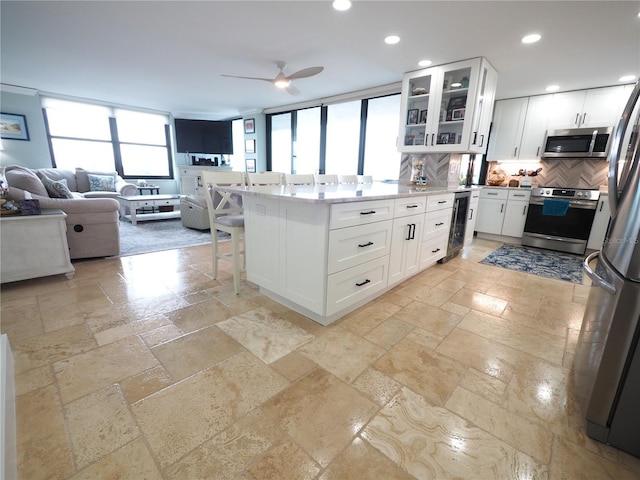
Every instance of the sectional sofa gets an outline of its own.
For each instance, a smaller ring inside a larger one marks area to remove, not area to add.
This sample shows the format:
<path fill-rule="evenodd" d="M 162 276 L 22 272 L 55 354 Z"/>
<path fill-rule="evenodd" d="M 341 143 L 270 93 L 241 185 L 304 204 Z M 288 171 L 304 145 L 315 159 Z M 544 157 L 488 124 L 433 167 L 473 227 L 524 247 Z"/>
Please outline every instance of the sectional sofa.
<path fill-rule="evenodd" d="M 5 167 L 5 173 L 9 187 L 8 200 L 18 201 L 27 198 L 38 199 L 41 208 L 59 209 L 66 213 L 67 236 L 71 259 L 93 258 L 118 255 L 120 251 L 119 222 L 119 202 L 114 198 L 120 195 L 136 195 L 136 185 L 127 182 L 114 172 L 91 172 L 79 168 L 74 171 L 54 168 L 31 169 L 16 165 Z"/>

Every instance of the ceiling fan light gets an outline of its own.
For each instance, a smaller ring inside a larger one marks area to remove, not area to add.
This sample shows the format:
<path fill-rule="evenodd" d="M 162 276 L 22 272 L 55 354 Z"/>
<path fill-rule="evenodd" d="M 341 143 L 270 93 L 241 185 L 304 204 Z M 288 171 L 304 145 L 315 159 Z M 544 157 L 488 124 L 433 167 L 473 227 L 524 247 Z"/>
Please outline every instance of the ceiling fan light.
<path fill-rule="evenodd" d="M 291 82 L 290 80 L 284 79 L 279 79 L 274 82 L 274 85 L 279 88 L 284 89 L 290 86 Z"/>
<path fill-rule="evenodd" d="M 333 8 L 336 10 L 341 11 L 345 11 L 351 8 L 352 4 L 350 0 L 334 0 L 332 3 Z"/>

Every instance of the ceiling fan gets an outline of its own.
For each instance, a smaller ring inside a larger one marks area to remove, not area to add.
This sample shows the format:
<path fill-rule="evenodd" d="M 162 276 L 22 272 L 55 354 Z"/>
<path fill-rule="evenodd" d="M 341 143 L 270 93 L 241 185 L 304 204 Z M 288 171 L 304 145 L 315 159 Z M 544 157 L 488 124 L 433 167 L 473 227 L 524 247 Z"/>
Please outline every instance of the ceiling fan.
<path fill-rule="evenodd" d="M 245 79 L 266 81 L 272 83 L 277 87 L 285 90 L 292 95 L 299 95 L 300 91 L 291 82 L 296 79 L 307 78 L 321 73 L 325 68 L 320 66 L 305 68 L 289 75 L 285 75 L 284 70 L 286 67 L 286 63 L 282 62 L 276 62 L 276 65 L 280 70 L 277 76 L 273 78 L 252 77 L 232 75 L 221 74 L 221 76 L 228 77 Z"/>

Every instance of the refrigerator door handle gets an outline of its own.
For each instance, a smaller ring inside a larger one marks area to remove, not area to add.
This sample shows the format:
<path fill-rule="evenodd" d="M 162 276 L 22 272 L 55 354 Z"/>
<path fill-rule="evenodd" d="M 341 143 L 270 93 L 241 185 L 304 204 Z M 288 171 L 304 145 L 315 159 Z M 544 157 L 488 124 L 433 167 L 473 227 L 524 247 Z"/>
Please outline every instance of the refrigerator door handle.
<path fill-rule="evenodd" d="M 589 278 L 600 286 L 606 291 L 612 295 L 615 295 L 617 291 L 614 285 L 608 282 L 598 275 L 595 272 L 589 265 L 595 258 L 599 256 L 600 251 L 595 251 L 586 257 L 583 263 L 583 267 L 585 272 Z"/>
<path fill-rule="evenodd" d="M 633 111 L 640 95 L 640 80 L 635 85 L 616 128 L 614 132 L 608 159 L 609 163 L 608 183 L 609 201 L 611 217 L 615 217 L 617 212 L 619 199 L 618 180 L 618 171 L 619 163 L 624 145 L 623 146 L 624 135 L 632 116 Z"/>

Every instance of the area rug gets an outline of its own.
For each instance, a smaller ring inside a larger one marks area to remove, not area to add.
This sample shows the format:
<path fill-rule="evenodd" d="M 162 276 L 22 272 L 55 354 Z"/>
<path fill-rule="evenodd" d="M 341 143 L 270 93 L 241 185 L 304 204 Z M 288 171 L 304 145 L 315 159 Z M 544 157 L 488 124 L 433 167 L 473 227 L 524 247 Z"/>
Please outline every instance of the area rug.
<path fill-rule="evenodd" d="M 581 284 L 583 283 L 583 258 L 577 255 L 523 246 L 505 244 L 492 252 L 479 263 L 486 264 L 545 277 Z"/>
<path fill-rule="evenodd" d="M 169 219 L 138 222 L 135 226 L 126 220 L 120 220 L 120 256 L 124 256 L 205 244 L 211 242 L 210 230 L 197 230 L 184 227 L 180 219 Z"/>

